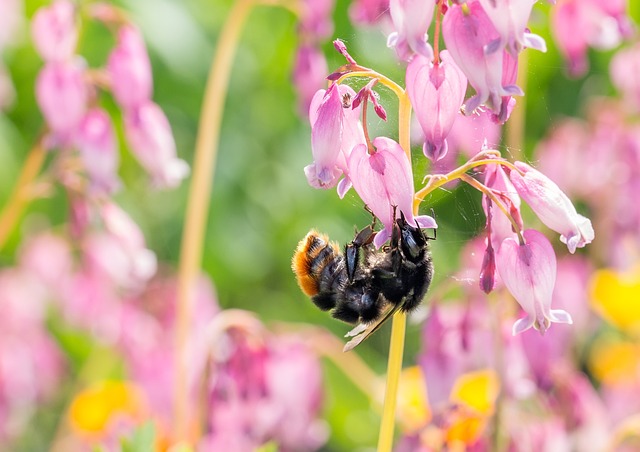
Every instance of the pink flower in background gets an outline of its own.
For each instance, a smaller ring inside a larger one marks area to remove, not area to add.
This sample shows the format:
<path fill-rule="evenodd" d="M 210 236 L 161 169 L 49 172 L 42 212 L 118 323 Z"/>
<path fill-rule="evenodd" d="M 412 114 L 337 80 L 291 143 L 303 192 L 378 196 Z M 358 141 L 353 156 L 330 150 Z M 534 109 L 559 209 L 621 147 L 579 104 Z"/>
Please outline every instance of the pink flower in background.
<path fill-rule="evenodd" d="M 389 9 L 389 0 L 354 0 L 351 4 L 349 10 L 349 17 L 354 23 L 363 24 L 374 24 L 386 16 Z"/>
<path fill-rule="evenodd" d="M 94 108 L 87 113 L 79 125 L 76 137 L 76 144 L 81 156 L 93 190 L 99 193 L 110 193 L 116 190 L 121 184 L 117 174 L 119 161 L 118 149 L 111 119 L 105 110 Z"/>
<path fill-rule="evenodd" d="M 308 114 L 312 100 L 315 94 L 326 82 L 326 75 L 329 71 L 324 53 L 314 45 L 302 44 L 297 48 L 293 72 L 293 81 L 298 94 L 300 114 L 303 116 Z"/>
<path fill-rule="evenodd" d="M 48 125 L 56 137 L 61 140 L 69 140 L 86 112 L 88 97 L 88 88 L 84 79 L 85 64 L 83 60 L 78 58 L 65 62 L 47 63 L 43 68 L 38 76 L 36 83 L 36 99 Z"/>
<path fill-rule="evenodd" d="M 563 310 L 551 310 L 552 295 L 556 279 L 556 258 L 553 248 L 544 235 L 537 231 L 528 228 L 523 234 L 526 244 L 519 244 L 516 239 L 508 238 L 503 241 L 497 255 L 497 269 L 504 284 L 520 305 L 527 315 L 513 324 L 513 335 L 521 333 L 532 327 L 544 334 L 552 322 L 561 323 L 572 323 L 571 315 Z"/>
<path fill-rule="evenodd" d="M 594 232 L 590 219 L 578 214 L 572 202 L 556 184 L 541 173 L 525 163 L 521 162 L 514 162 L 519 171 L 511 171 L 510 178 L 516 190 L 529 205 L 544 224 L 551 229 L 561 234 L 560 240 L 566 244 L 570 252 L 574 253 L 576 248 L 583 247 L 594 239 Z"/>
<path fill-rule="evenodd" d="M 162 188 L 174 188 L 189 174 L 188 164 L 176 157 L 176 146 L 170 125 L 164 113 L 159 106 L 152 102 L 145 102 L 137 107 L 126 111 L 124 118 L 125 136 L 135 156 L 151 177 L 155 186 Z"/>
<path fill-rule="evenodd" d="M 47 331 L 45 323 L 45 293 L 32 274 L 19 269 L 5 270 L 0 273 L 0 300 L 2 300 L 2 315 L 0 319 L 0 403 L 0 441 L 6 446 L 6 441 L 19 436 L 38 406 L 50 400 L 60 381 L 63 373 L 63 357 L 55 342 Z"/>
<path fill-rule="evenodd" d="M 335 0 L 303 0 L 298 4 L 301 10 L 299 28 L 299 33 L 314 40 L 324 40 L 330 38 L 333 33 L 334 28 L 332 18 Z"/>
<path fill-rule="evenodd" d="M 500 50 L 504 48 L 515 58 L 522 49 L 526 47 L 536 49 L 546 53 L 546 44 L 543 38 L 527 31 L 527 25 L 532 8 L 536 0 L 478 0 L 500 36 L 498 40 L 489 44 L 488 53 Z"/>
<path fill-rule="evenodd" d="M 446 138 L 455 121 L 464 100 L 467 83 L 467 79 L 451 58 L 447 50 L 440 52 L 441 62 L 435 66 L 430 60 L 420 55 L 416 55 L 408 66 L 406 77 L 407 91 L 425 136 L 423 151 L 427 157 L 434 161 L 440 160 L 447 152 L 447 145 Z"/>
<path fill-rule="evenodd" d="M 442 27 L 443 38 L 453 59 L 467 77 L 469 82 L 476 91 L 476 95 L 465 102 L 465 113 L 469 114 L 484 103 L 498 115 L 500 111 L 502 96 L 523 95 L 521 89 L 515 85 L 503 85 L 503 67 L 504 51 L 487 52 L 486 49 L 500 37 L 480 3 L 476 1 L 462 5 L 452 5 L 444 16 Z"/>
<path fill-rule="evenodd" d="M 640 41 L 630 47 L 619 50 L 612 59 L 610 65 L 610 73 L 611 79 L 614 85 L 621 94 L 624 101 L 635 111 L 640 111 L 640 77 L 637 76 L 640 72 Z"/>
<path fill-rule="evenodd" d="M 4 0 L 0 2 L 0 50 L 1 50 L 13 43 L 18 35 L 24 20 L 24 4 L 23 0 Z"/>
<path fill-rule="evenodd" d="M 393 25 L 395 31 L 388 35 L 387 46 L 395 49 L 398 56 L 401 60 L 406 61 L 410 59 L 413 54 L 421 55 L 430 60 L 433 59 L 433 50 L 431 46 L 427 41 L 427 33 L 433 18 L 435 7 L 435 0 L 389 0 L 389 9 Z"/>
<path fill-rule="evenodd" d="M 21 269 L 30 274 L 47 290 L 47 297 L 52 298 L 60 297 L 64 292 L 73 272 L 73 260 L 69 243 L 62 237 L 49 232 L 45 232 L 29 238 L 23 245 L 20 251 L 19 264 Z"/>
<path fill-rule="evenodd" d="M 212 450 L 213 445 L 222 446 L 245 447 L 237 450 L 252 450 L 269 441 L 273 441 L 283 450 L 315 450 L 322 446 L 328 437 L 324 423 L 318 420 L 322 397 L 322 369 L 317 358 L 297 337 L 276 338 L 269 335 L 259 321 L 249 313 L 237 310 L 230 310 L 219 313 L 211 324 L 209 342 L 212 368 L 208 385 L 207 403 L 208 433 L 202 440 L 198 450 Z"/>
<path fill-rule="evenodd" d="M 631 34 L 631 28 L 630 21 L 626 15 L 626 2 L 618 0 L 559 0 L 557 4 L 551 11 L 551 29 L 558 48 L 568 61 L 568 71 L 571 76 L 582 76 L 588 70 L 587 49 L 591 47 L 602 49 L 611 49 L 618 45 L 623 38 Z"/>
<path fill-rule="evenodd" d="M 117 44 L 109 56 L 107 68 L 111 81 L 111 88 L 114 96 L 120 105 L 127 109 L 138 107 L 151 99 L 153 85 L 151 67 L 144 40 L 139 30 L 132 26 L 124 26 L 119 29 Z"/>
<path fill-rule="evenodd" d="M 500 143 L 501 131 L 501 126 L 493 121 L 492 121 L 490 112 L 485 110 L 476 110 L 475 113 L 467 115 L 459 113 L 447 137 L 448 148 L 450 153 L 454 153 L 454 155 L 462 154 L 468 157 L 472 157 L 482 150 L 485 145 L 491 149 L 497 149 Z"/>
<path fill-rule="evenodd" d="M 101 213 L 107 235 L 97 235 L 95 245 L 98 249 L 94 251 L 93 256 L 102 264 L 102 268 L 111 275 L 115 283 L 124 287 L 134 287 L 144 284 L 155 274 L 157 266 L 155 254 L 150 250 L 146 248 L 145 240 L 141 230 L 125 211 L 113 203 L 104 203 Z"/>
<path fill-rule="evenodd" d="M 408 223 L 413 225 L 417 221 L 421 228 L 433 228 L 437 227 L 434 219 L 428 216 L 413 217 L 413 205 L 414 189 L 411 166 L 405 153 L 398 143 L 386 137 L 378 137 L 372 142 L 377 151 L 369 155 L 366 145 L 362 144 L 355 147 L 349 158 L 349 174 L 355 190 L 364 202 L 382 222 L 384 229 L 377 233 L 373 243 L 379 248 L 391 236 L 394 220 L 394 207 L 397 218 L 403 212 Z"/>
<path fill-rule="evenodd" d="M 69 60 L 73 57 L 77 43 L 78 37 L 78 32 L 76 24 L 76 6 L 73 2 L 66 0 L 56 0 L 48 6 L 41 7 L 34 16 L 32 22 L 32 34 L 35 46 L 42 59 L 48 62 L 60 62 Z"/>

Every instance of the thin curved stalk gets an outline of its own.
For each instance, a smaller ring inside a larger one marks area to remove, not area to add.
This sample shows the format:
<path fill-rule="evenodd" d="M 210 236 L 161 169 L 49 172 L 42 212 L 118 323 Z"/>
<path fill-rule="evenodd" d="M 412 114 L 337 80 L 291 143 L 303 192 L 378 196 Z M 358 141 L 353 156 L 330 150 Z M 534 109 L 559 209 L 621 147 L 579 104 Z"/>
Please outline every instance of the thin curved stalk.
<path fill-rule="evenodd" d="M 185 217 L 178 274 L 178 290 L 175 344 L 175 366 L 176 376 L 173 391 L 175 431 L 175 439 L 179 441 L 187 439 L 189 426 L 189 404 L 187 382 L 187 335 L 192 312 L 192 292 L 200 268 L 205 233 L 218 148 L 224 104 L 233 61 L 241 30 L 255 2 L 251 0 L 236 0 L 223 26 L 207 81 L 197 135 L 193 165 L 193 175 L 190 186 Z"/>

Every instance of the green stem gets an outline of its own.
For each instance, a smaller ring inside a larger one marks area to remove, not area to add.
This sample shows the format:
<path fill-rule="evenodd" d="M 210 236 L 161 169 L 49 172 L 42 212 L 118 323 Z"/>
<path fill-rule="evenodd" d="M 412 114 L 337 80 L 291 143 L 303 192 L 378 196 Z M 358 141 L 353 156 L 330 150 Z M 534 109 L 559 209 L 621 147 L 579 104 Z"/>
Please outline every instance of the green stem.
<path fill-rule="evenodd" d="M 176 376 L 173 390 L 175 441 L 187 440 L 190 420 L 189 416 L 190 410 L 187 383 L 187 338 L 192 311 L 193 288 L 199 272 L 202 255 L 205 228 L 208 215 L 212 185 L 218 148 L 224 103 L 231 71 L 233 59 L 238 43 L 241 30 L 255 2 L 251 0 L 237 0 L 233 5 L 222 29 L 207 81 L 197 135 L 193 165 L 193 173 L 188 196 L 178 273 L 178 291 L 175 339 L 175 360 L 174 367 Z"/>
<path fill-rule="evenodd" d="M 348 78 L 355 77 L 361 77 L 374 78 L 378 80 L 378 82 L 386 86 L 392 90 L 400 100 L 405 94 L 405 90 L 392 80 L 385 76 L 376 72 L 376 71 L 369 69 L 364 70 L 349 72 L 341 76 L 335 83 L 341 83 Z"/>
<path fill-rule="evenodd" d="M 513 164 L 505 160 L 499 158 L 500 154 L 496 151 L 489 150 L 484 152 L 479 160 L 472 160 L 445 175 L 440 175 L 430 178 L 429 182 L 420 190 L 416 194 L 414 198 L 414 208 L 415 210 L 427 195 L 436 189 L 454 180 L 459 179 L 468 171 L 479 166 L 491 164 L 499 164 L 507 167 L 514 171 L 520 172 Z M 484 157 L 491 157 L 489 158 L 482 158 Z"/>
<path fill-rule="evenodd" d="M 402 365 L 406 327 L 406 314 L 400 310 L 393 316 L 388 360 L 387 377 L 381 424 L 378 442 L 378 452 L 388 452 L 392 450 L 395 425 L 395 417 L 398 389 Z M 411 162 L 410 139 L 411 104 L 408 95 L 403 90 L 399 100 L 399 142 Z M 417 208 L 414 208 L 414 214 L 417 214 Z"/>
<path fill-rule="evenodd" d="M 11 233 L 14 229 L 24 210 L 33 197 L 30 189 L 35 179 L 40 172 L 45 160 L 46 154 L 46 150 L 42 143 L 42 138 L 39 139 L 29 153 L 19 176 L 15 187 L 7 202 L 0 213 L 0 249 L 4 246 Z"/>

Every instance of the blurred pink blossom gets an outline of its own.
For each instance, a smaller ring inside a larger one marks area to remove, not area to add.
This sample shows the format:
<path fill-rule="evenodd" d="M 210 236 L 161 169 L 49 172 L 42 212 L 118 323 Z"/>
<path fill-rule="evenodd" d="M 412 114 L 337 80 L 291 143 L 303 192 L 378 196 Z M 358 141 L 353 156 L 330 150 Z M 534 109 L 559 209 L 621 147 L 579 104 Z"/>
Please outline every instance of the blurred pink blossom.
<path fill-rule="evenodd" d="M 189 174 L 189 166 L 176 156 L 176 146 L 168 119 L 158 105 L 150 101 L 125 111 L 124 121 L 125 133 L 128 142 L 135 156 L 151 177 L 154 184 L 160 188 L 174 188 Z"/>
<path fill-rule="evenodd" d="M 333 33 L 334 26 L 332 16 L 334 8 L 335 0 L 302 0 L 299 4 L 301 10 L 299 28 L 299 33 L 313 40 L 324 40 L 330 38 Z"/>
<path fill-rule="evenodd" d="M 139 107 L 151 99 L 153 85 L 151 67 L 144 40 L 139 30 L 132 26 L 124 26 L 119 29 L 117 44 L 109 56 L 107 68 L 110 76 L 113 95 L 121 106 L 127 109 Z"/>
<path fill-rule="evenodd" d="M 526 242 L 522 245 L 512 238 L 508 238 L 503 241 L 497 255 L 497 268 L 505 285 L 520 305 L 527 315 L 513 324 L 513 335 L 524 332 L 532 326 L 543 334 L 548 330 L 552 322 L 563 323 L 572 323 L 571 316 L 565 310 L 551 309 L 552 295 L 556 279 L 556 260 L 555 253 L 551 245 L 544 235 L 533 229 L 524 230 L 523 236 Z"/>
<path fill-rule="evenodd" d="M 551 30 L 558 47 L 561 52 L 568 61 L 568 71 L 571 76 L 582 76 L 588 70 L 587 49 L 591 47 L 602 49 L 611 49 L 618 45 L 624 37 L 629 36 L 632 28 L 626 12 L 626 2 L 618 0 L 559 0 L 555 7 L 551 9 Z"/>
<path fill-rule="evenodd" d="M 98 193 L 111 193 L 120 187 L 120 181 L 117 174 L 119 162 L 119 156 L 116 139 L 111 119 L 106 111 L 95 107 L 86 114 L 79 125 L 76 137 L 76 143 L 89 178 L 92 190 Z"/>
<path fill-rule="evenodd" d="M 215 318 L 211 325 L 210 343 L 212 356 L 216 359 L 209 362 L 213 366 L 207 390 L 208 428 L 209 433 L 202 441 L 198 450 L 205 450 L 213 444 L 221 444 L 248 447 L 252 450 L 269 441 L 275 442 L 282 451 L 315 450 L 324 444 L 328 433 L 323 422 L 317 419 L 322 398 L 322 371 L 317 358 L 308 348 L 295 337 L 274 338 L 268 335 L 256 318 L 242 311 L 224 311 Z"/>
<path fill-rule="evenodd" d="M 389 0 L 354 0 L 351 4 L 349 10 L 349 16 L 354 23 L 361 24 L 374 24 L 379 21 L 385 16 L 389 9 Z"/>
<path fill-rule="evenodd" d="M 42 288 L 27 271 L 15 269 L 0 271 L 0 300 L 2 300 L 2 315 L 0 319 L 0 383 L 0 441 L 14 439 L 18 436 L 29 421 L 37 406 L 50 399 L 61 380 L 63 368 L 62 355 L 54 341 L 48 334 L 45 323 L 46 304 Z"/>
<path fill-rule="evenodd" d="M 297 48 L 293 72 L 293 80 L 298 96 L 299 108 L 301 115 L 307 115 L 314 95 L 322 86 L 326 84 L 326 77 L 328 70 L 326 59 L 322 51 L 314 45 L 302 44 Z"/>
<path fill-rule="evenodd" d="M 436 0 L 389 0 L 389 9 L 393 25 L 395 31 L 388 35 L 387 46 L 395 49 L 398 56 L 402 61 L 407 61 L 415 54 L 421 55 L 430 60 L 433 59 L 433 49 L 427 40 L 428 38 L 427 33 L 432 21 L 435 9 Z"/>
<path fill-rule="evenodd" d="M 448 148 L 446 138 L 458 116 L 466 92 L 467 80 L 462 72 L 451 58 L 447 50 L 443 50 L 440 54 L 441 62 L 435 64 L 421 55 L 416 55 L 408 66 L 406 76 L 407 91 L 425 136 L 425 142 L 423 148 L 424 154 L 433 161 L 439 160 L 446 155 Z"/>
<path fill-rule="evenodd" d="M 36 99 L 49 127 L 56 137 L 62 141 L 69 140 L 85 114 L 88 98 L 88 88 L 84 79 L 85 62 L 79 58 L 67 61 L 47 63 L 38 75 L 36 83 Z"/>
<path fill-rule="evenodd" d="M 35 46 L 43 60 L 50 62 L 61 62 L 69 60 L 73 57 L 77 43 L 78 37 L 78 30 L 76 24 L 76 6 L 72 1 L 66 0 L 56 0 L 49 5 L 39 8 L 32 20 L 32 34 Z"/>
<path fill-rule="evenodd" d="M 142 285 L 148 281 L 155 273 L 157 266 L 155 254 L 151 250 L 147 249 L 142 232 L 125 211 L 113 203 L 107 202 L 102 208 L 101 215 L 103 220 L 106 233 L 94 233 L 87 239 L 86 250 L 87 254 L 95 264 L 110 277 L 115 284 L 127 288 L 134 288 Z"/>
<path fill-rule="evenodd" d="M 610 75 L 613 83 L 620 93 L 622 98 L 629 107 L 634 111 L 640 111 L 640 80 L 638 76 L 640 72 L 640 42 L 637 42 L 630 47 L 619 50 L 612 59 L 610 65 Z"/>

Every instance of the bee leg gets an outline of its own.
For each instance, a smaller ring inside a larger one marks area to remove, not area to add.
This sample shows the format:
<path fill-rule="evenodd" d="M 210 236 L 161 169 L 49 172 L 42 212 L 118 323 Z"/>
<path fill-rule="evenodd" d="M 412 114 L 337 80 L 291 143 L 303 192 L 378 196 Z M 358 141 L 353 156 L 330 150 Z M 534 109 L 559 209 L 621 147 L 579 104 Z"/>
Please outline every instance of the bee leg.
<path fill-rule="evenodd" d="M 327 311 L 335 307 L 337 302 L 335 292 L 319 292 L 319 293 L 311 297 L 312 302 L 320 309 L 323 311 Z"/>
<path fill-rule="evenodd" d="M 333 317 L 344 322 L 352 324 L 356 323 L 360 317 L 360 313 L 347 303 L 343 301 L 337 304 L 335 308 L 331 313 Z"/>

